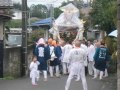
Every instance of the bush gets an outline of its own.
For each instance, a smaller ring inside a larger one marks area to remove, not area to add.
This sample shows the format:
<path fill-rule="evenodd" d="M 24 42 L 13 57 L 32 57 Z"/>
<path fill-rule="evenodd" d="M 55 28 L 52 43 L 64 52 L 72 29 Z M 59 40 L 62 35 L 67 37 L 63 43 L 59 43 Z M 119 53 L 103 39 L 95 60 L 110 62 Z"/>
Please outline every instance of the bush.
<path fill-rule="evenodd" d="M 110 54 L 111 56 L 114 51 L 113 43 L 115 42 L 113 38 L 109 37 L 106 37 L 105 40 L 106 45 L 109 50 Z"/>
<path fill-rule="evenodd" d="M 32 33 L 30 33 L 28 41 L 30 43 L 32 43 L 38 39 L 42 37 L 43 39 L 45 31 L 46 30 L 41 30 L 43 29 L 39 30 L 33 30 Z"/>
<path fill-rule="evenodd" d="M 110 73 L 116 73 L 117 71 L 117 58 L 116 54 L 117 48 L 117 41 L 112 37 L 106 37 L 105 40 L 106 46 L 108 47 L 110 55 L 111 55 L 111 59 L 108 65 L 109 65 L 108 70 Z"/>
<path fill-rule="evenodd" d="M 109 68 L 108 68 L 110 73 L 116 73 L 117 71 L 117 59 L 116 50 L 112 55 L 111 59 L 109 63 Z"/>

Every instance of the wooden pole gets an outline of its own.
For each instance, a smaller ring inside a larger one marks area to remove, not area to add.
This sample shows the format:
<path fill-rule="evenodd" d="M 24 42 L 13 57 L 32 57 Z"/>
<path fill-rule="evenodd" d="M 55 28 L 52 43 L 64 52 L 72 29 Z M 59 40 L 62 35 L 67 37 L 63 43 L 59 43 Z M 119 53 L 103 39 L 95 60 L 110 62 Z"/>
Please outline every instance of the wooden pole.
<path fill-rule="evenodd" d="M 27 74 L 26 70 L 27 72 L 27 0 L 22 0 L 22 74 L 21 72 L 22 76 L 23 76 Z"/>

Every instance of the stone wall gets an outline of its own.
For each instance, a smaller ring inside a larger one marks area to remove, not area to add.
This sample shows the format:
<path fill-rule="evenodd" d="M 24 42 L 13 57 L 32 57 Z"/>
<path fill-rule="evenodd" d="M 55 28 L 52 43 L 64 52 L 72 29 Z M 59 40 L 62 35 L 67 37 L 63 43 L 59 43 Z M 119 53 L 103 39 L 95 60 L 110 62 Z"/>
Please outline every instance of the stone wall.
<path fill-rule="evenodd" d="M 6 49 L 5 47 L 4 56 L 3 65 L 3 69 L 4 77 L 9 77 L 7 76 L 14 77 L 19 77 L 21 74 L 20 70 L 21 60 L 21 48 L 19 47 L 7 47 Z"/>
<path fill-rule="evenodd" d="M 12 77 L 16 78 L 21 76 L 22 63 L 21 62 L 21 47 L 6 47 L 4 53 L 3 68 L 3 73 L 4 77 Z M 32 58 L 32 47 L 28 47 L 28 66 L 29 68 L 29 64 Z"/>

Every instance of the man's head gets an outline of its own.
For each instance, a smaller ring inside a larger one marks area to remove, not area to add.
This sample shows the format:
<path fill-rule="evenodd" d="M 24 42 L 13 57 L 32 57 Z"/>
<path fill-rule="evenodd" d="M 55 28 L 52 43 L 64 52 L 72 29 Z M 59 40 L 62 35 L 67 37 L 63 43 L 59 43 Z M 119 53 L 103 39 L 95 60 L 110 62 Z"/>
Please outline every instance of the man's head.
<path fill-rule="evenodd" d="M 105 42 L 103 41 L 101 41 L 101 45 L 105 46 Z"/>
<path fill-rule="evenodd" d="M 88 46 L 89 46 L 93 43 L 92 42 L 91 40 L 88 40 L 87 44 L 88 42 Z"/>
<path fill-rule="evenodd" d="M 53 40 L 54 39 L 50 38 L 48 40 L 48 44 L 51 45 Z"/>
<path fill-rule="evenodd" d="M 75 47 L 80 47 L 81 44 L 79 40 L 76 40 L 75 43 Z"/>
<path fill-rule="evenodd" d="M 64 46 L 65 45 L 65 41 L 64 40 L 60 40 L 59 42 L 59 46 Z"/>
<path fill-rule="evenodd" d="M 52 46 L 57 46 L 57 43 L 54 39 L 52 42 Z"/>

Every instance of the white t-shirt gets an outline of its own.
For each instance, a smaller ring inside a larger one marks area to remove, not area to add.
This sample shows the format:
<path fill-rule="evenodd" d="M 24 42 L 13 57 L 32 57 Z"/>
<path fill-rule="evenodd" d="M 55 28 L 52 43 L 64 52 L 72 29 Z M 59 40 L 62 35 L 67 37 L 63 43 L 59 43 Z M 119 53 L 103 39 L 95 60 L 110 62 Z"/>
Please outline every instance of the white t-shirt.
<path fill-rule="evenodd" d="M 93 61 L 95 59 L 93 59 L 95 52 L 95 47 L 93 45 L 89 45 L 91 46 L 88 46 L 88 51 L 87 49 L 88 55 L 88 59 L 89 61 Z"/>
<path fill-rule="evenodd" d="M 64 53 L 62 62 L 70 63 L 69 62 L 69 54 L 72 48 L 72 45 L 68 44 L 66 44 L 63 49 L 63 53 Z"/>
<path fill-rule="evenodd" d="M 84 63 L 84 62 L 86 59 L 86 54 L 84 49 L 80 48 L 73 48 L 70 52 L 69 57 L 69 61 L 71 64 L 74 63 L 78 62 L 83 63 Z"/>
<path fill-rule="evenodd" d="M 84 65 L 87 66 L 88 65 L 87 56 L 87 49 L 88 49 L 86 45 L 85 44 L 81 44 L 81 47 L 80 48 L 84 49 L 86 54 L 86 60 L 84 61 Z"/>

